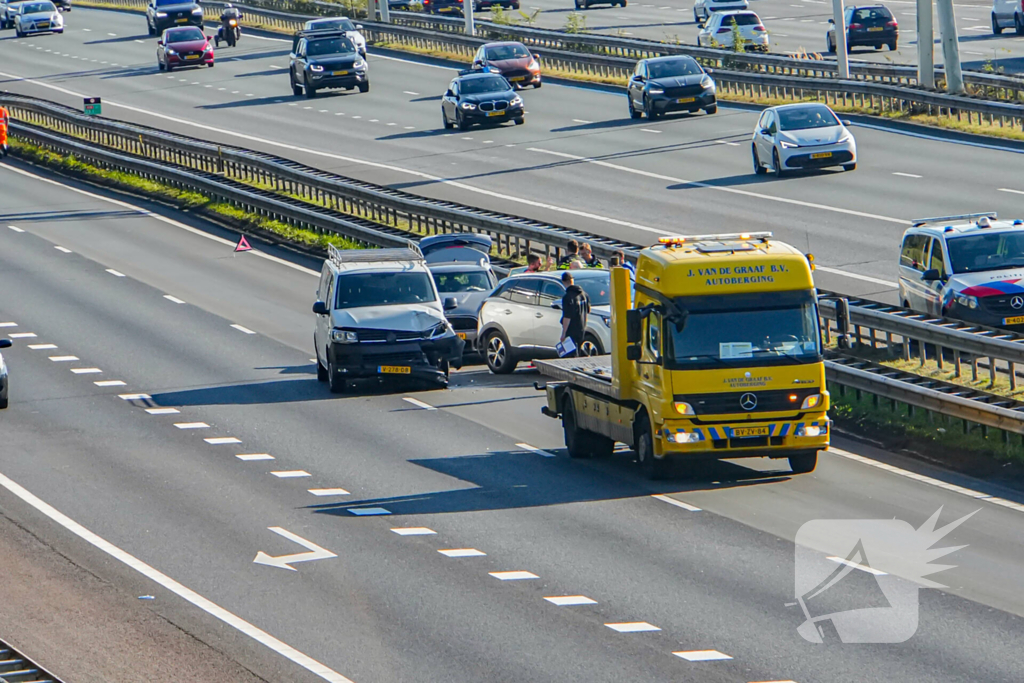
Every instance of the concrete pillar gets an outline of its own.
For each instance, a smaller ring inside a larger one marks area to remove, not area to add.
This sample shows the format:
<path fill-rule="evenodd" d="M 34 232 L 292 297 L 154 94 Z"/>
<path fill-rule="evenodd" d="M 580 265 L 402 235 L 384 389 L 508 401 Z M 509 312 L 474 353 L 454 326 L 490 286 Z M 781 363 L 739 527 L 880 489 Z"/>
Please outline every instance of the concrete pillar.
<path fill-rule="evenodd" d="M 844 13 L 844 5 L 843 0 L 832 0 L 834 16 L 835 31 L 834 31 L 838 70 L 838 77 L 841 79 L 849 79 L 849 69 L 847 47 L 847 28 L 845 24 Z"/>
<path fill-rule="evenodd" d="M 475 35 L 475 29 L 473 9 L 473 0 L 464 0 L 463 4 L 463 8 L 465 20 L 465 31 L 466 35 L 471 36 Z"/>
<path fill-rule="evenodd" d="M 947 92 L 951 94 L 963 94 L 964 88 L 958 46 L 958 37 L 952 0 L 936 0 L 936 5 L 940 31 L 940 38 L 943 54 L 943 61 L 945 69 L 946 85 Z"/>
<path fill-rule="evenodd" d="M 918 83 L 922 86 L 928 88 L 934 88 L 934 46 L 933 23 L 933 10 L 932 0 L 917 0 L 917 33 L 918 55 Z"/>

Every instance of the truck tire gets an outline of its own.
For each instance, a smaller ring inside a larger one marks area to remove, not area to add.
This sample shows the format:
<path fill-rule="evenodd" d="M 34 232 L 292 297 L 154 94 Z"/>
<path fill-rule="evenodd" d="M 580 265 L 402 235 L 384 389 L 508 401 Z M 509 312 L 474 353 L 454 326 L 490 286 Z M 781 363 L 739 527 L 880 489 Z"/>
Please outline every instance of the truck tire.
<path fill-rule="evenodd" d="M 789 456 L 788 460 L 791 469 L 794 474 L 802 474 L 811 472 L 816 468 L 818 454 L 817 451 L 809 451 Z"/>
<path fill-rule="evenodd" d="M 636 452 L 638 461 L 645 476 L 652 480 L 661 480 L 667 478 L 671 471 L 671 461 L 667 458 L 658 459 L 654 457 L 653 448 L 653 438 L 649 418 L 645 416 L 634 426 L 637 431 L 636 442 Z"/>
<path fill-rule="evenodd" d="M 574 459 L 603 458 L 610 457 L 614 449 L 614 441 L 607 437 L 579 428 L 577 423 L 574 406 L 571 396 L 567 394 L 563 402 L 562 418 L 564 438 L 569 456 Z"/>

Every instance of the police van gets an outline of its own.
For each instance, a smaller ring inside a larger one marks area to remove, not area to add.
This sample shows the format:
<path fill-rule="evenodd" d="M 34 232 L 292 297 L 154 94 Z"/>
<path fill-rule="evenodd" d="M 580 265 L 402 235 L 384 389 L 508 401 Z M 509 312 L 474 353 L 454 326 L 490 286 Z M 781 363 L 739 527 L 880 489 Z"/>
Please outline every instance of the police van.
<path fill-rule="evenodd" d="M 459 338 L 445 318 L 445 312 L 458 306 L 455 297 L 446 297 L 442 303 L 421 250 L 411 241 L 407 248 L 354 250 L 339 250 L 331 246 L 323 267 L 313 312 L 316 316 L 314 342 L 318 367 L 318 380 L 328 382 L 333 393 L 343 392 L 351 381 L 360 378 L 388 378 L 403 377 L 427 380 L 447 387 L 450 367 L 461 367 L 465 342 Z"/>
<path fill-rule="evenodd" d="M 902 306 L 930 315 L 951 317 L 988 326 L 1005 327 L 1024 326 L 1024 220 L 1000 221 L 994 212 L 916 220 L 904 235 L 901 247 L 899 269 L 899 293 Z"/>

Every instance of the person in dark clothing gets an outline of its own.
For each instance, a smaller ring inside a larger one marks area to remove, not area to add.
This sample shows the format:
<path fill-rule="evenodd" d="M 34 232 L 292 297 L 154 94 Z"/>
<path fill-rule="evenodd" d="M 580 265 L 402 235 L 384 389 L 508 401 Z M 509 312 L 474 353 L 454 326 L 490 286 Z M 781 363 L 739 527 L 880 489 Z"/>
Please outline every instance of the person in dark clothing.
<path fill-rule="evenodd" d="M 560 341 L 564 342 L 566 338 L 571 338 L 577 349 L 567 356 L 570 357 L 579 356 L 579 350 L 583 342 L 587 316 L 590 310 L 590 303 L 584 290 L 575 284 L 571 272 L 564 272 L 561 279 L 566 288 L 562 301 L 562 333 Z"/>
<path fill-rule="evenodd" d="M 584 267 L 589 268 L 602 268 L 604 267 L 601 261 L 592 252 L 592 248 L 589 243 L 584 243 L 580 245 L 579 254 L 583 262 Z"/>
<path fill-rule="evenodd" d="M 566 248 L 566 253 L 559 259 L 557 268 L 560 270 L 568 270 L 574 262 L 578 263 L 582 266 L 582 259 L 579 254 L 579 243 L 574 239 L 570 239 Z"/>

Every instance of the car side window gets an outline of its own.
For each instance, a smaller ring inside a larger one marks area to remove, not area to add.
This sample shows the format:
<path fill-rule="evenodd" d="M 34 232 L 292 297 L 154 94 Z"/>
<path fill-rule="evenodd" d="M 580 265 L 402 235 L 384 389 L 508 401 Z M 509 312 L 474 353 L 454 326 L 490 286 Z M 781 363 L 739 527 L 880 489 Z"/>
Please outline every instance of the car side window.
<path fill-rule="evenodd" d="M 299 43 L 296 52 L 297 56 L 301 57 L 305 57 L 307 45 L 307 40 L 304 38 L 299 41 Z"/>
<path fill-rule="evenodd" d="M 539 296 L 539 305 L 548 307 L 555 302 L 560 302 L 565 293 L 565 289 L 560 283 L 553 281 L 544 281 L 541 285 Z"/>
<path fill-rule="evenodd" d="M 900 263 L 901 266 L 914 269 L 923 272 L 925 268 L 924 260 L 925 250 L 928 244 L 928 239 L 927 235 L 913 234 L 907 236 L 904 240 L 903 246 L 901 250 Z"/>
<path fill-rule="evenodd" d="M 531 305 L 537 305 L 538 301 L 538 292 L 540 283 L 535 279 L 523 279 L 513 284 L 510 293 L 510 300 L 514 303 L 519 303 Z"/>
<path fill-rule="evenodd" d="M 330 309 L 336 308 L 334 301 L 334 294 L 336 289 L 335 285 L 337 277 L 332 275 L 328 281 L 328 286 L 325 301 Z"/>
<path fill-rule="evenodd" d="M 330 268 L 325 265 L 321 277 L 317 292 L 318 299 L 322 301 L 328 301 L 325 297 L 329 288 L 329 284 L 331 272 Z"/>
<path fill-rule="evenodd" d="M 770 135 L 775 135 L 777 132 L 777 126 L 774 112 L 768 112 L 767 117 L 767 129 Z"/>
<path fill-rule="evenodd" d="M 929 264 L 929 269 L 933 269 L 938 271 L 940 276 L 945 276 L 945 271 L 942 247 L 940 240 L 933 238 L 931 241 L 931 248 Z"/>
<path fill-rule="evenodd" d="M 634 78 L 642 75 L 642 71 L 644 62 L 640 60 L 636 65 L 633 74 Z"/>

